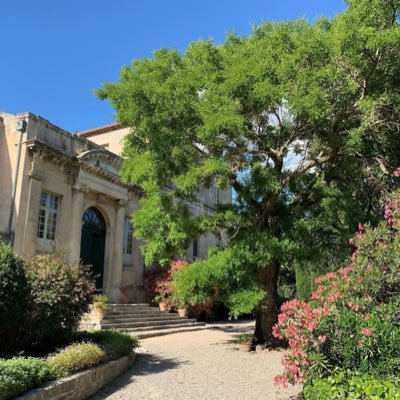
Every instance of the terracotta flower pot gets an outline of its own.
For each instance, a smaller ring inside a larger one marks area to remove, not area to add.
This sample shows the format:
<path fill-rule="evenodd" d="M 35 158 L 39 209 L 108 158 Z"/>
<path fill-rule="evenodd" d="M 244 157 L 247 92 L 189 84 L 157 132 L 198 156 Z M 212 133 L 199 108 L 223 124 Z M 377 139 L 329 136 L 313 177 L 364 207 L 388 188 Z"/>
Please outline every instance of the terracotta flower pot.
<path fill-rule="evenodd" d="M 159 302 L 159 307 L 160 311 L 168 311 L 168 303 L 166 302 L 161 302 L 160 304 Z"/>
<path fill-rule="evenodd" d="M 239 351 L 242 352 L 250 352 L 252 347 L 252 342 L 249 342 L 245 343 L 240 343 L 239 346 Z"/>
<path fill-rule="evenodd" d="M 179 317 L 186 317 L 188 312 L 187 313 L 187 308 L 178 308 L 178 313 Z"/>

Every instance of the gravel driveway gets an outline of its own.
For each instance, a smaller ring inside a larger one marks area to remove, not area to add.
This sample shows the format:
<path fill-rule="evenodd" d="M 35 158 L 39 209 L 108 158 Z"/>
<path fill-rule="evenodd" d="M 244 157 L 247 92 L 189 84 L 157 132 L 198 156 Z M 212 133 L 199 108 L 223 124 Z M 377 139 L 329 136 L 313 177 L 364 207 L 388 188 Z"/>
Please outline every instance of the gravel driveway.
<path fill-rule="evenodd" d="M 238 351 L 235 342 L 240 333 L 250 330 L 250 323 L 225 324 L 219 329 L 210 329 L 199 331 L 179 333 L 142 340 L 135 364 L 125 373 L 95 395 L 91 400 L 109 399 L 128 400 L 195 400 L 199 399 L 214 400 L 237 400 L 288 399 L 300 391 L 300 387 L 291 387 L 285 390 L 276 388 L 273 383 L 273 377 L 281 371 L 280 359 L 283 353 L 275 351 L 263 351 L 259 353 L 242 353 Z"/>

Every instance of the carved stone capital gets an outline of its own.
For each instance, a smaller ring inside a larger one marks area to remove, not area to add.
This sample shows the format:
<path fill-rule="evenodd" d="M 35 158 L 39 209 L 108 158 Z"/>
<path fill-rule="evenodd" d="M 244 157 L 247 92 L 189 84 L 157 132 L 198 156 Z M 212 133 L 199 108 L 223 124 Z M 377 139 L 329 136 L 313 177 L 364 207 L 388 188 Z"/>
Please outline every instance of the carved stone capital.
<path fill-rule="evenodd" d="M 121 208 L 126 208 L 127 206 L 127 201 L 122 199 L 120 199 L 115 201 L 115 205 L 117 210 Z"/>
<path fill-rule="evenodd" d="M 85 185 L 80 184 L 76 184 L 72 186 L 72 190 L 73 192 L 77 192 L 88 193 L 88 191 L 89 191 L 87 186 Z"/>

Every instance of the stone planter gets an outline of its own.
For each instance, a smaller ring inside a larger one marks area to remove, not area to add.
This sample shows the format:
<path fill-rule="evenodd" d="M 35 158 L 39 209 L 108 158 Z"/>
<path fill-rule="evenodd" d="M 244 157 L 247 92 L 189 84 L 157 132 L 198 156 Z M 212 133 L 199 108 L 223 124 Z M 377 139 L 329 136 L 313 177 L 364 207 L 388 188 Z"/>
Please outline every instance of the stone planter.
<path fill-rule="evenodd" d="M 50 382 L 41 388 L 30 390 L 21 396 L 16 398 L 16 400 L 45 400 L 66 399 L 83 400 L 93 395 L 105 385 L 126 371 L 135 361 L 135 352 L 133 354 L 87 370 L 58 381 Z"/>
<path fill-rule="evenodd" d="M 187 308 L 178 308 L 178 313 L 179 317 L 184 318 L 182 317 L 186 317 L 188 313 Z"/>
<path fill-rule="evenodd" d="M 101 322 L 103 319 L 105 315 L 106 311 L 101 309 L 96 309 L 98 308 L 93 307 L 91 314 L 93 318 L 96 322 Z"/>

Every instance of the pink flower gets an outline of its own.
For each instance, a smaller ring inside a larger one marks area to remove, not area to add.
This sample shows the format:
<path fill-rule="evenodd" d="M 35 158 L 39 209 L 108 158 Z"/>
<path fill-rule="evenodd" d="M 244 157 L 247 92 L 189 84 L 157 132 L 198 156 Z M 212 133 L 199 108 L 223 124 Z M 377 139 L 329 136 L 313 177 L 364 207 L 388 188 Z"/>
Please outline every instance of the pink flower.
<path fill-rule="evenodd" d="M 288 378 L 287 378 L 283 376 L 276 376 L 274 379 L 274 384 L 281 387 L 286 388 L 288 387 Z"/>
<path fill-rule="evenodd" d="M 318 339 L 320 342 L 321 343 L 325 343 L 325 342 L 327 338 L 325 335 L 320 335 L 318 338 Z"/>
<path fill-rule="evenodd" d="M 400 167 L 399 167 L 393 172 L 393 176 L 396 177 L 400 177 Z"/>
<path fill-rule="evenodd" d="M 366 328 L 362 330 L 361 333 L 366 336 L 369 337 L 372 335 L 373 331 L 370 329 Z"/>

